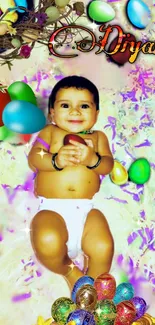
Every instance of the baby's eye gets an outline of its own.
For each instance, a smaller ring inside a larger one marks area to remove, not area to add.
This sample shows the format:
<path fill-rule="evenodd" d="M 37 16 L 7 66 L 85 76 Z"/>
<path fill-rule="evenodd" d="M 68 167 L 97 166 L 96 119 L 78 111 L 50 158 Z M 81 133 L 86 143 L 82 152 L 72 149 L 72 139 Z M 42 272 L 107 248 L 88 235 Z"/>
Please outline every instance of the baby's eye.
<path fill-rule="evenodd" d="M 62 102 L 61 107 L 66 108 L 70 107 L 69 106 L 69 104 L 65 103 L 63 103 Z"/>
<path fill-rule="evenodd" d="M 84 109 L 89 108 L 89 105 L 87 104 L 83 104 L 80 106 Z"/>

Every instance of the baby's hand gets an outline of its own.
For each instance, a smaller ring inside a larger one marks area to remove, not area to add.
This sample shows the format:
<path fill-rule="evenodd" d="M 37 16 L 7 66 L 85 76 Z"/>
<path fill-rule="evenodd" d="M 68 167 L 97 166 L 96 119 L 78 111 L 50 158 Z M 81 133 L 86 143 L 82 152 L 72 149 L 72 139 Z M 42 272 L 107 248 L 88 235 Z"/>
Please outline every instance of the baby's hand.
<path fill-rule="evenodd" d="M 91 139 L 84 139 L 87 144 L 87 145 L 82 144 L 73 140 L 70 140 L 70 143 L 73 144 L 74 144 L 74 146 L 78 149 L 78 153 L 80 162 L 81 165 L 88 166 L 90 165 L 92 160 L 96 154 L 95 154 L 93 142 Z"/>
<path fill-rule="evenodd" d="M 58 152 L 58 154 L 56 158 L 56 164 L 59 168 L 63 168 L 69 166 L 74 166 L 79 164 L 80 163 L 79 154 L 79 148 L 78 148 L 73 145 L 69 144 L 69 145 L 62 146 Z"/>

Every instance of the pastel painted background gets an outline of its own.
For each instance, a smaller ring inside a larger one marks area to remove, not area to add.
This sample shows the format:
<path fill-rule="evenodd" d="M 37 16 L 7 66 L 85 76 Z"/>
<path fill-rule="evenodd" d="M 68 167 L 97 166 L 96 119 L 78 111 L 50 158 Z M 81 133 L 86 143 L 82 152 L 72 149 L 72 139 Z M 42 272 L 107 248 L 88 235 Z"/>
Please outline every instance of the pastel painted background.
<path fill-rule="evenodd" d="M 113 184 L 108 176 L 103 178 L 101 188 L 96 197 L 96 202 L 99 209 L 103 211 L 109 222 L 115 241 L 115 254 L 111 270 L 111 274 L 115 276 L 117 284 L 129 280 L 134 286 L 136 294 L 144 298 L 148 306 L 147 312 L 155 317 L 155 204 L 155 125 L 155 55 L 148 55 L 140 54 L 135 64 L 126 63 L 121 69 L 115 64 L 108 62 L 104 53 L 97 55 L 93 51 L 89 53 L 78 53 L 79 57 L 72 59 L 65 59 L 49 56 L 47 48 L 37 43 L 29 59 L 15 61 L 10 72 L 6 65 L 0 67 L 0 83 L 8 85 L 18 80 L 28 83 L 36 94 L 38 106 L 46 111 L 48 98 L 52 88 L 59 79 L 65 76 L 76 74 L 90 78 L 97 86 L 100 92 L 100 113 L 96 127 L 107 134 L 114 157 L 128 168 L 133 161 L 140 157 L 146 157 L 151 165 L 151 179 L 143 186 L 138 186 L 130 182 L 122 187 Z M 32 145 L 14 146 L 2 141 L 0 147 L 0 294 L 0 325 L 32 325 L 36 323 L 37 318 L 40 314 L 46 319 L 51 316 L 51 305 L 58 297 L 69 296 L 68 287 L 62 277 L 50 272 L 37 262 L 32 249 L 29 236 L 29 225 L 39 206 L 38 200 L 33 196 L 33 175 L 27 164 L 27 155 Z M 154 0 L 146 1 L 152 13 L 152 21 L 145 30 L 134 29 L 127 20 L 123 9 L 126 1 L 120 0 L 110 2 L 116 13 L 115 22 L 121 22 L 121 26 L 129 30 L 140 40 L 146 36 L 153 41 L 155 18 Z"/>

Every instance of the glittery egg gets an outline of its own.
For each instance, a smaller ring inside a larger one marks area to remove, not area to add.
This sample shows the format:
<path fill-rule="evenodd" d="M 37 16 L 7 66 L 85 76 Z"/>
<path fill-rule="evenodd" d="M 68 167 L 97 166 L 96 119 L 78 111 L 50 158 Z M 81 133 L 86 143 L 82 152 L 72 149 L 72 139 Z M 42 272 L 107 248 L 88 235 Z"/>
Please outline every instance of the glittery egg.
<path fill-rule="evenodd" d="M 153 325 L 154 324 L 151 319 L 151 316 L 150 318 L 146 317 L 145 318 L 145 314 L 144 316 L 132 323 L 132 325 Z"/>
<path fill-rule="evenodd" d="M 76 295 L 79 289 L 83 286 L 87 284 L 92 285 L 94 284 L 94 279 L 92 277 L 86 276 L 82 276 L 84 277 L 80 277 L 76 282 L 74 285 L 71 295 L 71 299 L 75 302 L 76 302 Z"/>
<path fill-rule="evenodd" d="M 149 8 L 146 3 L 141 0 L 129 0 L 127 4 L 127 16 L 131 24 L 135 27 L 142 29 L 146 28 L 146 27 L 150 21 L 151 16 L 151 12 Z"/>
<path fill-rule="evenodd" d="M 142 316 L 143 317 L 137 320 L 144 319 L 144 320 L 149 322 L 148 323 L 147 325 L 154 325 L 155 323 L 155 318 L 150 315 L 146 313 Z"/>
<path fill-rule="evenodd" d="M 145 313 L 147 307 L 146 303 L 144 299 L 140 297 L 133 297 L 131 300 L 131 301 L 133 304 L 136 310 L 136 314 L 134 320 L 136 320 L 143 316 Z"/>
<path fill-rule="evenodd" d="M 133 298 L 134 296 L 134 290 L 133 286 L 129 283 L 121 283 L 121 285 L 120 283 L 116 289 L 116 292 L 114 297 L 113 300 L 115 304 L 117 304 L 121 302 L 122 301 L 129 300 Z"/>
<path fill-rule="evenodd" d="M 128 179 L 128 174 L 125 168 L 119 161 L 115 160 L 114 162 L 114 166 L 111 173 L 110 172 L 110 177 L 113 183 L 115 183 L 117 185 L 122 185 L 126 183 Z"/>
<path fill-rule="evenodd" d="M 67 319 L 67 322 L 74 321 L 75 321 L 76 325 L 96 325 L 95 322 L 94 315 L 91 313 L 85 310 L 81 309 L 78 309 L 73 312 L 71 313 L 70 314 Z"/>
<path fill-rule="evenodd" d="M 64 297 L 60 297 L 62 298 L 59 298 L 53 303 L 51 313 L 54 320 L 61 325 L 64 325 L 66 323 L 68 315 L 73 311 L 76 309 L 76 305 L 74 303 L 71 299 Z"/>
<path fill-rule="evenodd" d="M 91 312 L 92 311 L 93 311 L 96 305 L 97 301 L 97 293 L 94 287 L 90 285 L 83 285 L 78 291 L 76 295 L 76 302 L 77 308 L 82 309 L 84 309 Z"/>
<path fill-rule="evenodd" d="M 151 316 L 148 314 L 144 314 L 140 319 L 136 320 L 133 324 L 137 323 L 135 324 L 139 325 L 154 325 L 154 323 Z"/>
<path fill-rule="evenodd" d="M 125 302 L 121 302 L 116 306 L 117 310 L 117 315 L 115 321 L 115 325 L 131 325 L 135 318 L 136 312 L 136 310 L 132 302 L 130 301 L 123 301 Z"/>
<path fill-rule="evenodd" d="M 107 300 L 98 301 L 95 309 L 94 314 L 95 320 L 97 325 L 113 325 L 116 317 L 116 307 L 113 301 L 107 299 Z"/>
<path fill-rule="evenodd" d="M 97 296 L 98 300 L 107 299 L 113 299 L 113 298 L 115 294 L 116 288 L 116 283 L 115 278 L 111 275 L 107 273 L 105 273 L 99 276 L 95 279 L 94 286 L 97 292 Z"/>

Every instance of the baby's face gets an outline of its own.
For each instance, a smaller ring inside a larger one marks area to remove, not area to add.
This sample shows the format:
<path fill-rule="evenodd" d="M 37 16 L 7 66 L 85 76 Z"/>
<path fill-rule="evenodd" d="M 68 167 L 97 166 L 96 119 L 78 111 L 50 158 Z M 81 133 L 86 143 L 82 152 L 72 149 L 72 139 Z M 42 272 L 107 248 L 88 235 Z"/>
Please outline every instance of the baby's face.
<path fill-rule="evenodd" d="M 76 133 L 91 129 L 96 122 L 98 114 L 98 111 L 96 111 L 96 106 L 94 101 L 93 94 L 86 89 L 67 88 L 69 89 L 61 89 L 56 93 L 56 99 L 54 104 L 54 108 L 51 108 L 51 113 L 53 122 L 60 128 L 66 131 Z"/>

